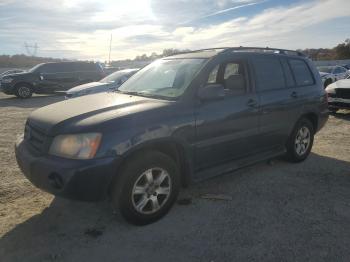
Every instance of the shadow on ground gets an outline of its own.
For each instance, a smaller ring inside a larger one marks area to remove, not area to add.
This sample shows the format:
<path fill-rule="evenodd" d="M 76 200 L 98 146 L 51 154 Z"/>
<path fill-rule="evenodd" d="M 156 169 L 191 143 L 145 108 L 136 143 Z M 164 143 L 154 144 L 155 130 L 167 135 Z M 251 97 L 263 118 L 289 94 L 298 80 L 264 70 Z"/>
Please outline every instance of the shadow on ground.
<path fill-rule="evenodd" d="M 336 118 L 344 120 L 350 120 L 350 110 L 342 110 L 340 111 L 336 112 L 338 113 L 331 113 L 331 115 L 332 115 Z"/>
<path fill-rule="evenodd" d="M 165 218 L 154 224 L 142 227 L 128 225 L 117 215 L 112 214 L 108 203 L 81 203 L 55 198 L 49 207 L 16 227 L 0 239 L 0 257 L 5 261 L 165 261 L 241 261 L 348 261 L 350 254 L 349 246 L 350 242 L 350 163 L 323 156 L 312 154 L 308 160 L 301 164 L 292 164 L 277 160 L 272 164 L 262 163 L 229 175 L 218 177 L 190 187 L 181 194 L 192 197 L 192 203 L 188 205 L 176 205 Z M 206 193 L 218 193 L 232 195 L 232 201 L 218 201 L 203 199 L 199 196 Z"/>
<path fill-rule="evenodd" d="M 6 97 L 2 96 L 0 99 L 0 108 L 3 107 L 8 107 L 29 108 L 36 108 L 41 107 L 57 102 L 64 100 L 64 98 L 63 94 L 54 94 L 50 95 L 34 95 L 33 97 L 26 99 L 20 99 L 14 96 L 10 96 Z"/>

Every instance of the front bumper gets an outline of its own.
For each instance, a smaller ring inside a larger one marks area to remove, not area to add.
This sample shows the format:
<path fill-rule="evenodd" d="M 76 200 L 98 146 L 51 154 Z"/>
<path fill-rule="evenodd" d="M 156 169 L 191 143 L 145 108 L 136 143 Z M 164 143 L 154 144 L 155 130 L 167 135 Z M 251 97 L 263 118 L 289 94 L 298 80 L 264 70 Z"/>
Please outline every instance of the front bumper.
<path fill-rule="evenodd" d="M 15 146 L 15 151 L 17 163 L 24 174 L 35 186 L 49 193 L 71 199 L 87 201 L 93 201 L 102 200 L 106 198 L 110 184 L 116 172 L 118 160 L 114 157 L 109 157 L 97 159 L 85 160 L 81 160 L 65 159 L 53 156 L 46 155 L 42 156 L 36 156 L 28 150 L 25 140 L 20 139 Z"/>
<path fill-rule="evenodd" d="M 333 97 L 328 97 L 328 105 L 330 108 L 341 109 L 350 109 L 350 99 L 337 98 Z"/>
<path fill-rule="evenodd" d="M 5 83 L 1 82 L 0 85 L 0 91 L 1 91 L 6 94 L 10 95 L 14 94 L 15 90 L 14 92 L 14 87 L 12 83 Z"/>

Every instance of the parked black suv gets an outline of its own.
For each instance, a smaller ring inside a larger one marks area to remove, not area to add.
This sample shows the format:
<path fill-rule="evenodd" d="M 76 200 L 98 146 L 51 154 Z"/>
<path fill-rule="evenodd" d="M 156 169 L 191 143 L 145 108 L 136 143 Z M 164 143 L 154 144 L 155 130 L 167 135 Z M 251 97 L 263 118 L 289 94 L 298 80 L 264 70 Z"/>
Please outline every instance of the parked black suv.
<path fill-rule="evenodd" d="M 173 204 L 182 185 L 201 180 L 284 154 L 293 162 L 303 161 L 309 154 L 313 144 L 314 134 L 321 129 L 328 119 L 327 98 L 318 72 L 310 61 L 300 53 L 286 50 L 251 48 L 226 48 L 195 51 L 161 59 L 143 68 L 114 92 L 97 94 L 64 101 L 41 108 L 32 113 L 26 123 L 24 137 L 16 142 L 16 158 L 23 172 L 34 185 L 56 195 L 81 200 L 98 200 L 109 196 L 112 202 L 129 222 L 137 224 L 151 223 L 166 214 Z"/>
<path fill-rule="evenodd" d="M 52 93 L 58 91 L 64 91 L 78 85 L 90 82 L 98 81 L 104 77 L 105 75 L 102 68 L 98 63 L 88 62 L 61 62 L 57 63 L 48 63 L 40 64 L 25 72 L 6 75 L 1 80 L 1 88 L 4 93 L 15 95 L 20 98 L 27 98 L 31 97 L 33 93 Z"/>

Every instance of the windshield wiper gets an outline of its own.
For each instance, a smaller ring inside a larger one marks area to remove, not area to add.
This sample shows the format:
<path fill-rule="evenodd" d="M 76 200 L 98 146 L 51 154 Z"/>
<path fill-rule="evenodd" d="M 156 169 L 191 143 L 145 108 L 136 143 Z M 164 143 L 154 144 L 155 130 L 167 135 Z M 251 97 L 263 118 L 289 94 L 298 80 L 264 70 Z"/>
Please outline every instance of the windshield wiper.
<path fill-rule="evenodd" d="M 164 96 L 150 93 L 143 92 L 131 91 L 124 91 L 116 90 L 116 92 L 124 94 L 140 96 L 154 98 L 158 99 L 162 99 L 171 100 L 171 98 L 169 97 Z"/>

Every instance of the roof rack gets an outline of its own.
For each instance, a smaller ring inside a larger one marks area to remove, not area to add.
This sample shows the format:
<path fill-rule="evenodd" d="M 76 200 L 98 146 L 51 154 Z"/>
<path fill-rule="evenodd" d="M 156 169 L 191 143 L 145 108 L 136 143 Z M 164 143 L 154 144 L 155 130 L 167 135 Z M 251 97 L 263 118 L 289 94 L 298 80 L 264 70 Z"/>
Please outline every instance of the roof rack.
<path fill-rule="evenodd" d="M 256 52 L 263 52 L 263 53 L 267 52 L 271 52 L 280 54 L 293 55 L 302 56 L 306 56 L 306 55 L 299 51 L 284 49 L 274 48 L 264 47 L 266 48 L 258 47 L 245 47 L 242 46 L 238 47 L 226 48 L 223 52 L 239 51 Z"/>
<path fill-rule="evenodd" d="M 294 55 L 299 56 L 306 57 L 306 55 L 299 51 L 284 49 L 264 47 L 244 47 L 242 46 L 238 47 L 219 47 L 202 49 L 190 51 L 181 52 L 174 55 L 200 52 L 207 51 L 213 51 L 218 50 L 219 52 L 218 53 L 234 52 L 238 51 L 239 52 L 244 52 L 242 51 L 249 52 L 256 52 L 269 53 L 273 53 L 289 55 Z"/>

